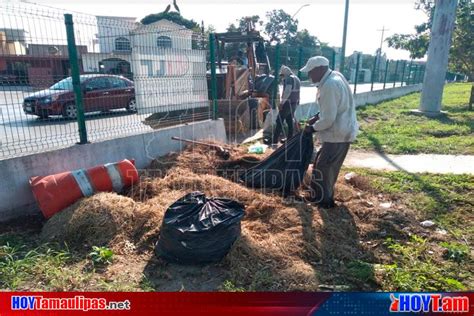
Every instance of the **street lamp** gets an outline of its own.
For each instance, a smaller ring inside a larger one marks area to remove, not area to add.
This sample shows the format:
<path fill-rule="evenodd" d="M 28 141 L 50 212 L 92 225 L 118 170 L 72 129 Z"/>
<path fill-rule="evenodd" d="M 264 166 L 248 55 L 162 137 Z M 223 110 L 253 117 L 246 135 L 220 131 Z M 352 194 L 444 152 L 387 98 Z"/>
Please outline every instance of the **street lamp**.
<path fill-rule="evenodd" d="M 291 20 L 292 19 L 305 7 L 307 7 L 311 5 L 309 4 L 305 4 L 301 6 L 300 6 L 298 10 L 291 16 Z M 287 63 L 289 61 L 288 44 L 288 35 L 287 33 L 286 44 L 286 59 Z"/>
<path fill-rule="evenodd" d="M 304 7 L 307 7 L 311 5 L 309 4 L 305 4 L 303 5 L 293 14 L 291 18 L 293 19 Z"/>

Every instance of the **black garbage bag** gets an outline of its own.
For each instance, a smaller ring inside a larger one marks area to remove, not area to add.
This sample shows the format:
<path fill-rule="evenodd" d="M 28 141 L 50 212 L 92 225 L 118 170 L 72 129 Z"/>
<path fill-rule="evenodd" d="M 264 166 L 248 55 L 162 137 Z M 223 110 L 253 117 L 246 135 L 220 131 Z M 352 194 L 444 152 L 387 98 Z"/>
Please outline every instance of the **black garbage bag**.
<path fill-rule="evenodd" d="M 289 139 L 268 157 L 242 175 L 241 179 L 248 187 L 255 188 L 267 188 L 280 191 L 285 195 L 295 191 L 300 185 L 311 160 L 314 147 L 312 134 L 308 133 L 300 132 Z"/>
<path fill-rule="evenodd" d="M 234 200 L 222 198 L 208 198 L 201 192 L 196 191 L 188 194 L 178 200 L 169 207 L 165 213 L 158 242 L 156 248 L 156 253 L 165 260 L 176 263 L 191 264 L 196 264 L 220 261 L 227 253 L 241 232 L 241 220 L 245 214 L 244 205 Z"/>

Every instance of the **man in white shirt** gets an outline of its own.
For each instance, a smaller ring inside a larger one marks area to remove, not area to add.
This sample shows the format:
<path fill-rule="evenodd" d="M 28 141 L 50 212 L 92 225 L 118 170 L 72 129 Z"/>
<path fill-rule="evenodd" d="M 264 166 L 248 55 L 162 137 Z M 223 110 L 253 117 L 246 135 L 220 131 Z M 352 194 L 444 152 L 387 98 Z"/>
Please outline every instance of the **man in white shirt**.
<path fill-rule="evenodd" d="M 306 65 L 300 71 L 307 73 L 311 81 L 318 86 L 317 101 L 320 106 L 320 111 L 319 116 L 308 121 L 304 132 L 311 133 L 317 132 L 322 145 L 318 152 L 313 165 L 313 171 L 311 185 L 312 192 L 311 197 L 311 201 L 318 203 L 322 207 L 330 208 L 335 206 L 334 201 L 334 186 L 340 170 L 349 149 L 350 145 L 355 139 L 358 133 L 359 126 L 356 117 L 355 105 L 352 93 L 349 84 L 342 74 L 329 68 L 329 62 L 324 56 L 317 56 L 309 59 Z"/>

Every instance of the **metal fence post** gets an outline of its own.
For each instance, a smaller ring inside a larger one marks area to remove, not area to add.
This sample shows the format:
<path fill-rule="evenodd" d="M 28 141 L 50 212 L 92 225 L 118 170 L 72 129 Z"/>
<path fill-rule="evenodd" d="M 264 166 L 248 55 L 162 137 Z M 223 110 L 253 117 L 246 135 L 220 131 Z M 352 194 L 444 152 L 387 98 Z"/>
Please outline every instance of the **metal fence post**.
<path fill-rule="evenodd" d="M 80 81 L 80 75 L 77 51 L 74 32 L 73 19 L 71 14 L 64 14 L 66 30 L 67 38 L 67 42 L 69 59 L 71 70 L 71 74 L 74 94 L 75 96 L 75 102 L 77 110 L 77 120 L 78 124 L 80 141 L 79 144 L 85 144 L 88 142 L 83 103 L 83 95 L 81 86 Z"/>
<path fill-rule="evenodd" d="M 471 87 L 471 92 L 470 96 L 469 105 L 468 107 L 469 111 L 472 111 L 473 107 L 472 104 L 473 106 L 474 100 L 474 85 L 472 86 Z"/>
<path fill-rule="evenodd" d="M 421 81 L 419 82 L 423 83 L 424 79 L 425 71 L 426 69 L 426 65 L 423 65 L 422 72 Z"/>
<path fill-rule="evenodd" d="M 413 77 L 412 84 L 416 84 L 417 83 L 418 75 L 419 68 L 417 64 L 415 64 L 414 67 L 414 73 Z"/>
<path fill-rule="evenodd" d="M 299 47 L 298 54 L 298 77 L 301 81 L 301 73 L 300 69 L 302 68 L 303 58 L 303 47 Z"/>
<path fill-rule="evenodd" d="M 409 65 L 408 72 L 407 85 L 410 85 L 410 80 L 412 68 L 413 62 L 413 60 L 411 60 Z"/>
<path fill-rule="evenodd" d="M 397 60 L 396 63 L 394 77 L 393 87 L 397 86 L 396 85 L 396 81 L 398 73 L 399 60 Z"/>
<path fill-rule="evenodd" d="M 271 107 L 272 105 L 272 109 L 276 109 L 276 105 L 278 92 L 279 78 L 279 74 L 278 76 L 280 65 L 279 66 L 280 56 L 280 44 L 277 44 L 277 45 L 275 49 L 275 67 L 274 76 L 275 76 L 273 84 L 272 102 Z"/>
<path fill-rule="evenodd" d="M 424 65 L 423 66 L 421 80 L 420 82 L 422 83 L 424 82 L 424 78 L 426 69 L 426 64 Z"/>
<path fill-rule="evenodd" d="M 385 90 L 386 85 L 387 77 L 389 66 L 390 61 L 387 58 L 385 68 L 384 81 L 383 86 L 383 90 Z"/>
<path fill-rule="evenodd" d="M 335 69 L 336 65 L 336 51 L 334 50 L 332 50 L 331 66 L 332 69 Z"/>
<path fill-rule="evenodd" d="M 209 36 L 210 59 L 211 81 L 211 96 L 212 102 L 213 120 L 217 120 L 217 81 L 216 74 L 215 53 L 215 37 L 214 33 L 210 33 Z"/>
<path fill-rule="evenodd" d="M 371 91 L 373 91 L 374 82 L 376 71 L 378 69 L 376 69 L 378 57 L 378 55 L 376 55 L 374 61 L 372 72 L 371 79 Z"/>
<path fill-rule="evenodd" d="M 401 83 L 401 87 L 403 86 L 405 73 L 406 67 L 406 62 L 404 59 L 402 68 Z"/>
<path fill-rule="evenodd" d="M 418 68 L 417 84 L 419 84 L 420 83 L 422 79 L 421 77 L 422 69 L 422 65 L 420 64 Z"/>
<path fill-rule="evenodd" d="M 361 54 L 360 52 L 357 56 L 356 69 L 355 73 L 354 88 L 354 96 L 356 93 L 356 91 L 358 79 L 359 68 L 360 62 L 360 58 Z"/>

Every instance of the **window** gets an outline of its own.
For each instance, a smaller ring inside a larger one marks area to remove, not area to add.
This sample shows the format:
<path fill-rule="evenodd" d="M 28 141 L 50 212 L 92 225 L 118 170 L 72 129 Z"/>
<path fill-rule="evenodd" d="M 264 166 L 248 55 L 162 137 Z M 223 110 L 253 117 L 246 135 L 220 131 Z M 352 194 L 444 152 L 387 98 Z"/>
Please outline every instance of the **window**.
<path fill-rule="evenodd" d="M 96 78 L 92 79 L 86 83 L 86 91 L 91 91 L 108 89 L 109 87 L 109 83 L 108 78 L 104 77 L 98 77 L 100 78 Z"/>
<path fill-rule="evenodd" d="M 131 49 L 130 42 L 131 41 L 124 37 L 120 37 L 115 39 L 115 50 L 118 51 L 130 51 Z"/>
<path fill-rule="evenodd" d="M 171 48 L 172 46 L 172 42 L 170 37 L 166 36 L 159 36 L 157 40 L 157 46 L 161 48 Z"/>
<path fill-rule="evenodd" d="M 127 87 L 127 85 L 125 81 L 119 78 L 113 77 L 109 77 L 111 78 L 108 78 L 112 89 L 123 88 Z"/>

